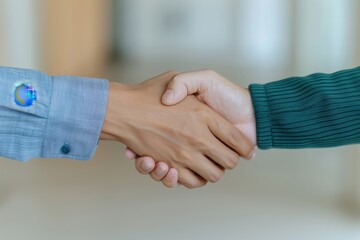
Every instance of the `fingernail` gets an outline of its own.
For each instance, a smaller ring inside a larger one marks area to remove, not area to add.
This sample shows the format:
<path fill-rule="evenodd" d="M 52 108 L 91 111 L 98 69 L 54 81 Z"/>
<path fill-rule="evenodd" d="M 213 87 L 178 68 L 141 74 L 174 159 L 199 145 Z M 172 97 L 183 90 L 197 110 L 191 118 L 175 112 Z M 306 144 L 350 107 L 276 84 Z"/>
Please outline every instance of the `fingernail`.
<path fill-rule="evenodd" d="M 174 91 L 172 90 L 166 90 L 163 96 L 163 101 L 167 103 L 171 103 L 173 99 L 174 95 Z"/>
<path fill-rule="evenodd" d="M 255 157 L 255 152 L 253 152 L 249 155 L 250 156 L 245 159 L 249 160 L 253 160 Z"/>
<path fill-rule="evenodd" d="M 151 166 L 146 163 L 148 162 L 143 161 L 141 164 L 141 166 L 142 170 L 147 172 L 148 171 L 151 169 Z"/>

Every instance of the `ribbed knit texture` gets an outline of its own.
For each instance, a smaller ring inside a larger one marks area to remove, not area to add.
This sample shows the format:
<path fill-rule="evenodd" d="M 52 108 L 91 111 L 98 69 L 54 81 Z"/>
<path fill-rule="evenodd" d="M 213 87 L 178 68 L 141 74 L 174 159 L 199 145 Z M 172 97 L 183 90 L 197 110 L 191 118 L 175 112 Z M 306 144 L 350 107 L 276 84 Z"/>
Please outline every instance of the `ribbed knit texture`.
<path fill-rule="evenodd" d="M 360 67 L 352 69 L 345 70 L 330 74 L 317 73 L 304 77 L 293 77 L 263 85 L 259 84 L 253 84 L 249 86 L 255 112 L 257 132 L 257 144 L 260 149 L 281 148 L 289 148 L 293 149 L 304 148 L 310 148 L 331 147 L 351 144 L 360 143 Z"/>

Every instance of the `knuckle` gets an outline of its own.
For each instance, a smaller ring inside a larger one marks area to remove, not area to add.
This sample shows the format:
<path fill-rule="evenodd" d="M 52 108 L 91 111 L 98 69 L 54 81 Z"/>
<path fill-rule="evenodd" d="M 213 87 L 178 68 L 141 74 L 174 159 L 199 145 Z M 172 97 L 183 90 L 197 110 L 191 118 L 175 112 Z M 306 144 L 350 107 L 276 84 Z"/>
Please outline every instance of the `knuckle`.
<path fill-rule="evenodd" d="M 195 180 L 194 178 L 194 180 L 190 180 L 183 183 L 184 186 L 190 189 L 193 189 L 201 187 L 205 185 L 206 183 L 206 181 Z"/>
<path fill-rule="evenodd" d="M 234 169 L 237 165 L 239 161 L 239 157 L 236 155 L 237 156 L 233 155 L 235 156 L 230 157 L 227 162 L 227 169 Z"/>
<path fill-rule="evenodd" d="M 141 167 L 142 161 L 138 160 L 136 160 L 135 165 L 136 170 L 140 173 L 143 174 L 147 174 L 150 172 L 148 171 L 147 171 Z"/>
<path fill-rule="evenodd" d="M 157 181 L 161 181 L 161 177 L 158 176 L 153 173 L 150 174 L 150 175 L 153 180 Z"/>
<path fill-rule="evenodd" d="M 191 153 L 187 150 L 183 148 L 179 148 L 175 157 L 176 159 L 177 164 L 184 165 L 187 167 L 188 167 L 190 163 L 191 163 L 193 158 L 192 157 Z"/>
<path fill-rule="evenodd" d="M 208 121 L 213 119 L 210 112 L 209 112 L 207 108 L 202 107 L 202 108 L 198 110 L 198 113 L 201 119 L 206 120 Z"/>
<path fill-rule="evenodd" d="M 245 155 L 244 153 L 245 157 L 246 157 L 253 153 L 254 149 L 254 145 L 248 140 L 249 141 L 244 142 L 245 151 Z"/>
<path fill-rule="evenodd" d="M 189 182 L 184 183 L 184 186 L 190 189 L 195 189 L 197 186 L 198 185 L 194 182 L 191 181 Z"/>
<path fill-rule="evenodd" d="M 223 171 L 219 169 L 220 170 L 215 171 L 209 175 L 209 180 L 210 182 L 215 183 L 219 181 L 222 177 L 224 175 L 224 171 Z"/>
<path fill-rule="evenodd" d="M 244 153 L 244 156 L 243 157 L 247 158 L 248 157 L 252 154 L 254 150 L 253 146 L 249 145 L 248 147 L 247 145 Z"/>
<path fill-rule="evenodd" d="M 194 131 L 192 132 L 185 135 L 185 136 L 187 139 L 189 146 L 199 148 L 203 148 L 204 145 L 206 145 L 206 141 L 205 136 L 201 133 L 197 131 L 195 133 Z M 185 157 L 190 157 L 188 152 L 187 151 L 183 151 L 182 155 Z"/>
<path fill-rule="evenodd" d="M 173 72 L 173 74 L 170 85 L 169 86 L 170 89 L 174 88 L 174 86 L 176 86 L 182 83 L 181 73 L 175 72 Z"/>
<path fill-rule="evenodd" d="M 200 106 L 196 108 L 195 108 L 192 113 L 193 116 L 192 117 L 193 121 L 198 123 L 201 124 L 203 124 L 198 126 L 202 126 L 204 123 L 210 124 L 208 123 L 217 123 L 217 121 L 214 117 L 210 112 L 207 106 Z"/>
<path fill-rule="evenodd" d="M 192 105 L 191 107 L 191 111 L 187 112 L 187 116 L 193 123 L 191 126 L 194 126 L 194 123 L 202 123 L 203 125 L 205 121 L 207 123 L 211 122 L 215 122 L 216 120 L 215 118 L 214 120 L 213 110 L 210 110 L 210 107 L 204 104 L 200 103 L 197 103 Z"/>
<path fill-rule="evenodd" d="M 173 183 L 171 182 L 166 181 L 162 181 L 163 185 L 168 188 L 174 188 L 175 187 Z"/>
<path fill-rule="evenodd" d="M 186 188 L 191 189 L 195 188 L 194 187 L 194 185 L 188 182 L 183 182 L 183 184 Z"/>
<path fill-rule="evenodd" d="M 233 144 L 235 146 L 242 144 L 242 143 L 244 139 L 244 137 L 241 132 L 236 129 L 234 129 L 234 130 L 230 132 L 229 136 L 230 142 L 231 140 L 231 144 Z"/>
<path fill-rule="evenodd" d="M 195 136 L 191 136 L 189 140 L 190 140 L 190 144 L 196 147 L 199 147 L 204 145 L 204 141 L 201 137 Z"/>

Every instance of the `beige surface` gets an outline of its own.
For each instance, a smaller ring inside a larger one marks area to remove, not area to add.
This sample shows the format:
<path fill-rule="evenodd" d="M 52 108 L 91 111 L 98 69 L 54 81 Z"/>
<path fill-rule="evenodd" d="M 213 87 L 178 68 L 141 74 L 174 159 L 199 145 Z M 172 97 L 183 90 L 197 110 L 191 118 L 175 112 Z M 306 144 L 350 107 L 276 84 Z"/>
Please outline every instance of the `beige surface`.
<path fill-rule="evenodd" d="M 360 225 L 339 201 L 341 169 L 329 167 L 338 164 L 339 152 L 334 150 L 320 151 L 305 151 L 301 156 L 288 158 L 288 151 L 259 152 L 256 160 L 252 162 L 242 161 L 238 168 L 228 173 L 220 183 L 197 190 L 190 190 L 179 188 L 169 190 L 143 176 L 136 173 L 131 161 L 123 158 L 123 151 L 120 144 L 113 142 L 101 142 L 94 159 L 87 162 L 62 159 L 36 159 L 27 163 L 21 163 L 4 159 L 0 160 L 0 239 L 14 240 L 63 239 L 91 240 L 100 239 L 270 239 L 299 239 L 354 240 L 360 237 Z M 312 160 L 310 156 L 320 156 L 310 170 L 307 166 Z M 341 154 L 346 155 L 346 148 Z M 305 155 L 309 159 L 302 159 Z"/>

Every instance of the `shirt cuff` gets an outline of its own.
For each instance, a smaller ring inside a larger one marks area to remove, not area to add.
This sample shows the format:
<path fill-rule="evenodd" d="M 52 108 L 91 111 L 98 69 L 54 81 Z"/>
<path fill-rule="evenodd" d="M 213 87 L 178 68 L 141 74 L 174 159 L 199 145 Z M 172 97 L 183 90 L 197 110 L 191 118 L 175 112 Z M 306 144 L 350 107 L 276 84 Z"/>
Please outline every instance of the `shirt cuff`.
<path fill-rule="evenodd" d="M 266 90 L 264 85 L 258 84 L 250 84 L 249 89 L 253 104 L 256 122 L 257 146 L 261 149 L 269 149 L 273 147 L 273 143 L 272 139 L 270 114 L 267 95 Z"/>
<path fill-rule="evenodd" d="M 102 79 L 85 78 L 79 77 L 59 76 L 55 76 L 50 78 L 52 82 L 51 97 L 43 141 L 41 157 L 48 158 L 70 158 L 74 159 L 87 160 L 92 158 L 95 152 L 98 143 L 106 112 L 109 88 L 109 81 Z"/>
<path fill-rule="evenodd" d="M 44 127 L 46 123 L 51 95 L 52 82 L 49 76 L 38 71 L 7 67 L 0 67 L 0 81 L 1 85 L 0 90 L 0 156 L 21 161 L 27 161 L 33 158 L 41 157 L 41 150 L 45 128 Z M 37 90 L 37 97 L 36 102 L 32 105 L 25 107 L 18 105 L 15 100 L 16 99 L 15 92 L 17 88 L 22 84 L 26 84 Z"/>

